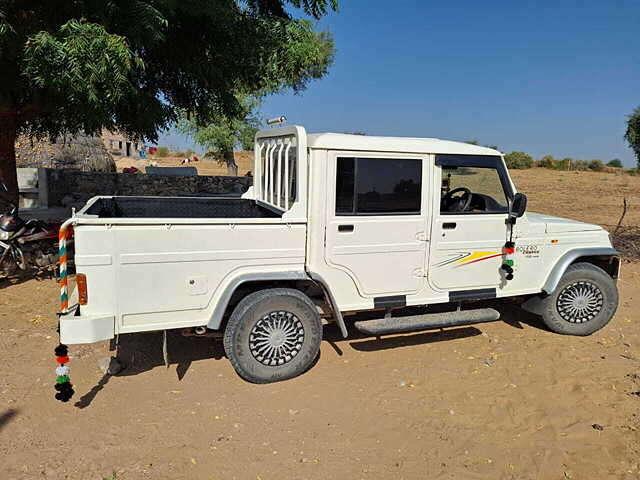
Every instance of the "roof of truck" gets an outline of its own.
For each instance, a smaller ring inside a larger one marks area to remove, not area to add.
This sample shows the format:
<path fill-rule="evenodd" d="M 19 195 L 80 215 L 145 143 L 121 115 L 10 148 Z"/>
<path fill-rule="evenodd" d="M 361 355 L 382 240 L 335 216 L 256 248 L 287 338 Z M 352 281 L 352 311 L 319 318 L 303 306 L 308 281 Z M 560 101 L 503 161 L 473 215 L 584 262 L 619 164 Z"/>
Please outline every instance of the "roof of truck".
<path fill-rule="evenodd" d="M 332 133 L 307 134 L 307 144 L 309 148 L 363 151 L 417 153 L 450 154 L 485 155 L 502 155 L 499 151 L 489 148 L 466 143 L 432 138 L 390 137 Z"/>

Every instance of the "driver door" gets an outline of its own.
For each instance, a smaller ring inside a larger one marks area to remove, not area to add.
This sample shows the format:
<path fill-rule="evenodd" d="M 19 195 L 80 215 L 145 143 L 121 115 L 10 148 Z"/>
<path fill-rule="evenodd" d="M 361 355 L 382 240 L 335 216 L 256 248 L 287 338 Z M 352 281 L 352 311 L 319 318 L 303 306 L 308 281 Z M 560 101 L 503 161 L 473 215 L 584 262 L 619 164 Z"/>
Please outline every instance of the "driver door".
<path fill-rule="evenodd" d="M 461 155 L 436 155 L 436 179 L 442 186 L 439 197 L 432 200 L 441 207 L 434 209 L 430 258 L 428 276 L 430 284 L 438 290 L 449 290 L 459 292 L 466 290 L 487 289 L 488 297 L 501 282 L 502 249 L 507 239 L 507 219 L 508 203 L 513 194 L 502 157 Z M 471 192 L 471 199 L 468 203 L 464 197 L 461 202 L 441 202 L 447 193 L 458 188 L 464 188 Z"/>

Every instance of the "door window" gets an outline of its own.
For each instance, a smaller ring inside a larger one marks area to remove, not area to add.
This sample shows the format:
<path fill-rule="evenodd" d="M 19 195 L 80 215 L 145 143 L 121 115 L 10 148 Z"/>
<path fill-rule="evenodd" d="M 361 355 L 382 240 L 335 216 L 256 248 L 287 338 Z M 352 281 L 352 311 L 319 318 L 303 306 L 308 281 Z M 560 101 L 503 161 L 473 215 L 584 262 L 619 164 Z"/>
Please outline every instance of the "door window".
<path fill-rule="evenodd" d="M 336 189 L 336 215 L 380 215 L 403 214 L 421 214 L 422 159 L 368 158 L 338 157 L 337 162 Z"/>
<path fill-rule="evenodd" d="M 496 168 L 488 167 L 442 166 L 441 214 L 478 213 L 506 213 L 508 209 L 508 203 L 499 172 Z"/>

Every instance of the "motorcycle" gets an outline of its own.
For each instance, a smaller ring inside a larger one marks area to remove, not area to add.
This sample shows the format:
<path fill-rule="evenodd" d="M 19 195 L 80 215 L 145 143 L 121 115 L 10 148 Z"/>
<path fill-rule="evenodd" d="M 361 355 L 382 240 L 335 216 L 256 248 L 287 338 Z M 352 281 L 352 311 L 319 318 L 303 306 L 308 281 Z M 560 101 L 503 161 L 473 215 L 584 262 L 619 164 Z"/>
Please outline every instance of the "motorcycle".
<path fill-rule="evenodd" d="M 40 269 L 57 265 L 57 229 L 37 219 L 24 220 L 20 218 L 18 206 L 0 195 L 0 197 L 10 207 L 0 217 L 0 271 L 10 275 L 17 270 Z M 0 181 L 0 193 L 8 191 L 7 187 Z"/>

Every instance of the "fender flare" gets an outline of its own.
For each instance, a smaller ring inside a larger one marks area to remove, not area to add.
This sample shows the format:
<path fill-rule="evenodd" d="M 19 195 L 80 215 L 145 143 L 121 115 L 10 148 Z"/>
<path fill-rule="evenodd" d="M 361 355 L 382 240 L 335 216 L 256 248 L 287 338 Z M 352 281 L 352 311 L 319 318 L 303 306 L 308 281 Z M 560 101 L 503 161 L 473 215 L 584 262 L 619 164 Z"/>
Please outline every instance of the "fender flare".
<path fill-rule="evenodd" d="M 285 272 L 253 273 L 246 273 L 238 275 L 228 282 L 219 298 L 208 322 L 207 327 L 214 330 L 218 330 L 221 326 L 224 314 L 228 306 L 230 299 L 237 288 L 244 283 L 252 281 L 273 281 L 296 280 L 305 280 L 313 282 L 320 286 L 333 311 L 334 316 L 344 338 L 348 336 L 347 330 L 344 320 L 332 294 L 326 283 L 319 275 L 313 274 L 308 274 L 304 271 L 289 271 Z"/>
<path fill-rule="evenodd" d="M 271 281 L 294 280 L 310 280 L 305 271 L 286 271 L 282 272 L 244 273 L 236 276 L 227 283 L 222 293 L 216 303 L 215 307 L 207 324 L 208 328 L 215 330 L 219 329 L 222 323 L 223 317 L 232 296 L 236 289 L 243 283 L 254 281 Z"/>
<path fill-rule="evenodd" d="M 541 290 L 546 294 L 551 294 L 556 288 L 567 268 L 577 259 L 581 257 L 602 256 L 615 257 L 619 257 L 620 253 L 612 247 L 588 247 L 573 249 L 565 253 L 556 263 L 549 274 Z"/>

